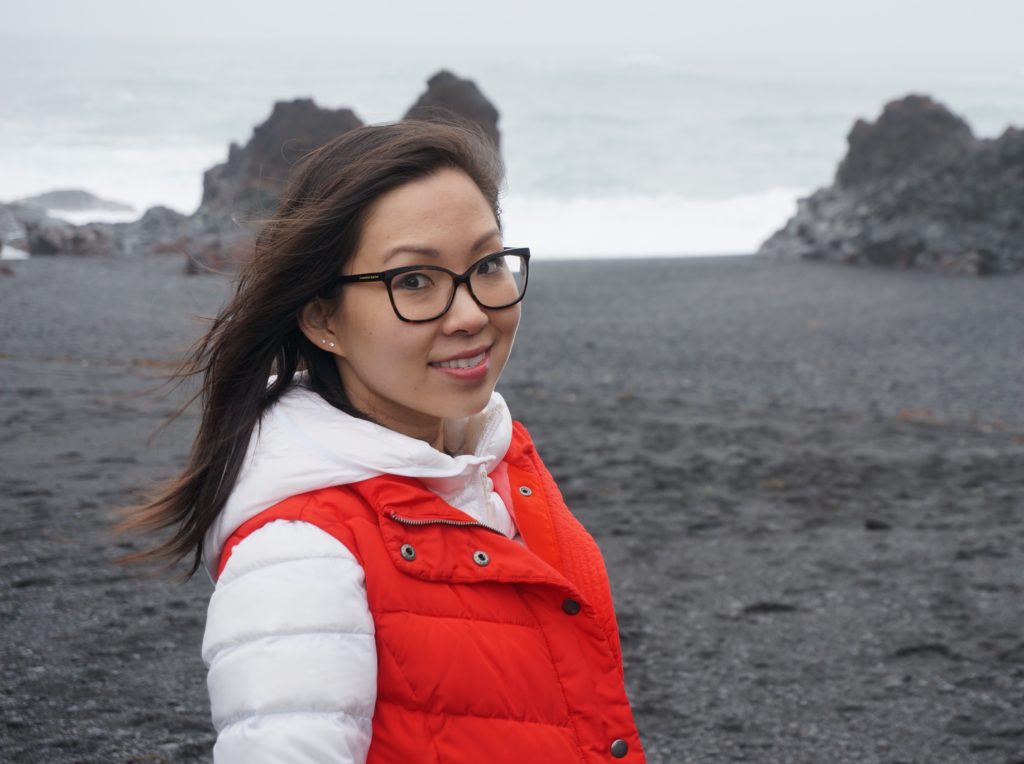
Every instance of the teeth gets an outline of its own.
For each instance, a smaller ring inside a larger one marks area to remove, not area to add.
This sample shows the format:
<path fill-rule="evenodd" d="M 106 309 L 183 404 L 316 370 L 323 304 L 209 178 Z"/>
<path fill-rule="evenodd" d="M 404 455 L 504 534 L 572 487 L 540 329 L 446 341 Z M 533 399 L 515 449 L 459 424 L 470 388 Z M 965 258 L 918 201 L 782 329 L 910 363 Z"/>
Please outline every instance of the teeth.
<path fill-rule="evenodd" d="M 477 366 L 482 363 L 486 354 L 486 350 L 473 357 L 434 363 L 433 366 L 445 368 L 471 368 Z"/>

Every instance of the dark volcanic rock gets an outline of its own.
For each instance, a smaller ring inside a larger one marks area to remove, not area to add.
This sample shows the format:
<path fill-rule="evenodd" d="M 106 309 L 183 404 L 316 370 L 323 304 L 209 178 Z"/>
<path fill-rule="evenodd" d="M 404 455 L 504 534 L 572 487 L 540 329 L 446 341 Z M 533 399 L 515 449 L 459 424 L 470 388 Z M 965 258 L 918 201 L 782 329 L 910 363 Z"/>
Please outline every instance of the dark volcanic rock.
<path fill-rule="evenodd" d="M 102 224 L 90 224 L 78 226 L 51 218 L 47 218 L 43 220 L 25 222 L 25 238 L 28 254 L 35 255 L 69 254 L 76 255 L 107 255 L 115 253 L 119 248 L 110 226 Z"/>
<path fill-rule="evenodd" d="M 187 246 L 190 218 L 165 207 L 152 207 L 138 220 L 127 223 L 93 223 L 77 225 L 49 216 L 44 208 L 19 202 L 10 204 L 0 204 L 0 235 L 6 238 L 8 244 L 32 255 L 68 254 L 79 255 L 137 255 L 166 252 L 188 252 Z"/>
<path fill-rule="evenodd" d="M 112 226 L 118 234 L 121 251 L 125 253 L 146 254 L 187 253 L 189 217 L 163 206 L 149 208 L 140 219 L 131 223 Z"/>
<path fill-rule="evenodd" d="M 497 126 L 499 113 L 492 103 L 485 97 L 473 81 L 460 78 L 448 71 L 442 70 L 429 79 L 427 89 L 405 115 L 404 119 L 415 119 L 451 121 L 453 117 L 457 120 L 464 120 L 476 125 L 494 142 L 495 146 L 500 146 L 500 134 Z"/>
<path fill-rule="evenodd" d="M 903 99 L 889 103 L 875 124 L 858 118 L 848 136 L 849 151 L 838 167 L 835 184 L 843 188 L 850 189 L 879 181 L 894 179 L 929 164 L 948 165 L 962 153 L 971 149 L 975 140 L 967 123 L 940 104 L 921 96 L 909 96 Z"/>
<path fill-rule="evenodd" d="M 204 174 L 203 195 L 198 213 L 221 212 L 244 219 L 253 215 L 267 215 L 275 209 L 281 192 L 295 164 L 308 152 L 319 147 L 338 135 L 362 124 L 361 120 L 349 109 L 332 110 L 320 108 L 310 99 L 298 99 L 293 101 L 275 103 L 270 117 L 254 129 L 253 136 L 243 148 L 232 142 L 226 163 L 214 166 Z"/>
<path fill-rule="evenodd" d="M 888 104 L 875 124 L 858 120 L 848 136 L 849 150 L 838 169 L 835 184 L 799 201 L 797 215 L 760 247 L 759 254 L 902 267 L 915 267 L 975 275 L 1016 272 L 1024 268 L 1024 131 L 1010 127 L 998 139 L 978 140 L 964 121 L 927 96 L 910 96 Z"/>
<path fill-rule="evenodd" d="M 190 258 L 189 272 L 205 269 L 222 270 L 236 267 L 250 255 L 260 219 L 272 214 L 294 166 L 307 154 L 340 134 L 364 124 L 350 109 L 331 110 L 320 108 L 310 99 L 297 99 L 290 102 L 276 102 L 269 118 L 254 129 L 253 136 L 243 148 L 232 142 L 226 163 L 212 167 L 204 173 L 202 203 L 190 220 L 180 244 Z"/>

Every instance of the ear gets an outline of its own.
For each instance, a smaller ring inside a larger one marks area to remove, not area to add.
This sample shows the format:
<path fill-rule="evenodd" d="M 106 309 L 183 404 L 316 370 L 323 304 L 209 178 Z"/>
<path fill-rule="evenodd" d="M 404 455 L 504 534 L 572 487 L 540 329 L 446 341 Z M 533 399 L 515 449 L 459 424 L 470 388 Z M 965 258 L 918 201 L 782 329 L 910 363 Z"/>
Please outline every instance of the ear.
<path fill-rule="evenodd" d="M 331 318 L 335 311 L 335 307 L 331 301 L 317 297 L 306 304 L 300 311 L 298 317 L 299 326 L 302 332 L 313 345 L 327 352 L 340 355 L 340 343 L 332 328 Z"/>

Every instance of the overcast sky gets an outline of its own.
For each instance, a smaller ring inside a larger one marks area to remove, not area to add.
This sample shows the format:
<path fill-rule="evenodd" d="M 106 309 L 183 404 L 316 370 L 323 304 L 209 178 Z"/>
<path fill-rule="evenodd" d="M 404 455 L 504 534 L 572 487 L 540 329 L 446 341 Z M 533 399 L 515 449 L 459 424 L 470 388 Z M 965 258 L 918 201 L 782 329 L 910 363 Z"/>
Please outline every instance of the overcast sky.
<path fill-rule="evenodd" d="M 860 0 L 840 3 L 833 0 L 614 0 L 514 0 L 503 4 L 478 0 L 403 0 L 370 2 L 349 0 L 175 0 L 166 3 L 141 0 L 48 0 L 0 0 L 5 35 L 274 39 L 344 44 L 356 40 L 390 44 L 533 46 L 568 49 L 605 47 L 614 55 L 672 52 L 688 55 L 725 55 L 891 59 L 949 63 L 1006 64 L 1024 77 L 1024 0 Z"/>

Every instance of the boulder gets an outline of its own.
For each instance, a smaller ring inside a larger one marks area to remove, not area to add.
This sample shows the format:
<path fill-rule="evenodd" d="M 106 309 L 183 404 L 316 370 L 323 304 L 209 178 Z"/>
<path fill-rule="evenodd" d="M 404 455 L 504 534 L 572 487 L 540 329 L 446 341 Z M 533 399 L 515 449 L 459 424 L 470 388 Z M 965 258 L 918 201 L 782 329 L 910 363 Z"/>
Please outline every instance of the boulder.
<path fill-rule="evenodd" d="M 25 238 L 28 253 L 33 256 L 40 255 L 68 254 L 73 255 L 109 255 L 118 253 L 120 245 L 110 226 L 103 224 L 90 224 L 78 226 L 55 219 L 48 218 L 43 220 L 25 222 Z"/>
<path fill-rule="evenodd" d="M 500 134 L 498 128 L 499 112 L 494 106 L 482 93 L 473 81 L 460 78 L 448 71 L 442 70 L 429 79 L 427 89 L 405 115 L 403 119 L 412 119 L 450 121 L 466 121 L 479 127 L 493 142 L 496 147 L 500 146 Z"/>
<path fill-rule="evenodd" d="M 121 252 L 134 255 L 159 254 L 184 254 L 187 250 L 186 242 L 191 218 L 166 207 L 156 206 L 148 209 L 140 219 L 129 223 L 115 224 L 110 226 L 119 240 Z"/>
<path fill-rule="evenodd" d="M 759 248 L 759 254 L 906 268 L 920 268 L 972 275 L 1011 273 L 1024 269 L 1024 131 L 1010 127 L 998 139 L 976 139 L 966 122 L 930 97 L 913 95 L 888 103 L 875 123 L 858 120 L 848 136 L 849 151 L 838 167 L 834 184 L 798 201 L 797 214 Z"/>

